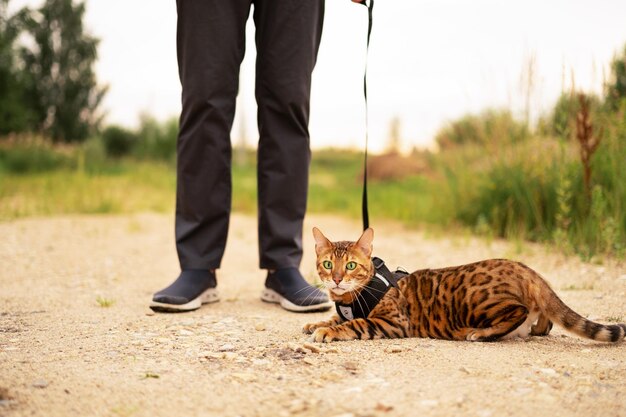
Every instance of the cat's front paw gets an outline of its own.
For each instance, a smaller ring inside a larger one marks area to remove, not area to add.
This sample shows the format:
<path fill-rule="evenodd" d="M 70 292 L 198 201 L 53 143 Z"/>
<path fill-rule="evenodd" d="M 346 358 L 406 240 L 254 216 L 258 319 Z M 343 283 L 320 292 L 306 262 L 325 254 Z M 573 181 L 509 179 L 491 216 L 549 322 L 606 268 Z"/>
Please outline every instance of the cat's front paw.
<path fill-rule="evenodd" d="M 309 334 L 313 333 L 316 329 L 320 327 L 320 323 L 307 323 L 309 324 L 305 324 L 302 329 L 303 333 L 308 334 Z"/>
<path fill-rule="evenodd" d="M 320 327 L 315 329 L 312 335 L 310 340 L 314 342 L 321 343 L 326 343 L 331 342 L 338 339 L 335 338 L 335 332 L 331 328 L 325 327 Z"/>

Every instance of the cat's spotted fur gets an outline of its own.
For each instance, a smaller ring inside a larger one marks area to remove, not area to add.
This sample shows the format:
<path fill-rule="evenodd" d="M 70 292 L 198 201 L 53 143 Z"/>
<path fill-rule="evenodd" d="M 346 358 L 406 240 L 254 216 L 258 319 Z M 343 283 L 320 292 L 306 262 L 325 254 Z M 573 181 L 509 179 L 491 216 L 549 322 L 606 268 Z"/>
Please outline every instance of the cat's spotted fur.
<path fill-rule="evenodd" d="M 550 332 L 553 322 L 578 335 L 599 341 L 616 342 L 623 340 L 626 333 L 626 324 L 604 325 L 587 320 L 565 305 L 540 275 L 522 263 L 501 259 L 495 259 L 454 267 L 418 270 L 399 280 L 397 288 L 391 288 L 364 320 L 360 318 L 344 322 L 335 314 L 330 320 L 306 325 L 302 331 L 312 334 L 313 341 L 322 342 L 341 340 L 416 337 L 425 337 L 454 340 L 491 341 L 510 337 L 545 336 Z M 314 228 L 319 276 L 326 286 L 333 301 L 348 304 L 352 303 L 361 291 L 369 291 L 367 284 L 375 272 L 371 261 L 373 230 L 368 228 L 357 242 L 330 242 L 318 229 Z"/>

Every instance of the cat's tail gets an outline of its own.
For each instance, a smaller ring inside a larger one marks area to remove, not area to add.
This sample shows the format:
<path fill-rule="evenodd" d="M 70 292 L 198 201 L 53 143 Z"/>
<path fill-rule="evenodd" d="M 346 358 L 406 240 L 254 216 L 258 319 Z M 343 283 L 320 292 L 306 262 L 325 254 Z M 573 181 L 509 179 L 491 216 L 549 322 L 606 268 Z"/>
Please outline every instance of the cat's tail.
<path fill-rule="evenodd" d="M 550 320 L 561 325 L 566 329 L 580 336 L 603 342 L 618 342 L 623 340 L 626 335 L 626 324 L 605 325 L 591 321 L 580 315 L 567 306 L 547 284 L 545 284 L 548 289 L 548 296 L 544 298 L 544 311 Z"/>

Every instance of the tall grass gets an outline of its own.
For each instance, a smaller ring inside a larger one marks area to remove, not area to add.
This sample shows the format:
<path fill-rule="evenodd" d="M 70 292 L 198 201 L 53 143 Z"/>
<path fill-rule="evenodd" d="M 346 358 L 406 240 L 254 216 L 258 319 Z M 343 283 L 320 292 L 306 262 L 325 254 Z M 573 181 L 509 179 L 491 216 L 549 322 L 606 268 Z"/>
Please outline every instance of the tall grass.
<path fill-rule="evenodd" d="M 465 228 L 476 233 L 513 239 L 526 239 L 554 243 L 560 250 L 575 252 L 588 259 L 596 255 L 624 256 L 626 243 L 626 120 L 618 119 L 607 125 L 604 139 L 591 161 L 593 190 L 590 203 L 585 196 L 583 174 L 576 143 L 550 136 L 537 136 L 514 142 L 497 139 L 453 147 L 435 154 L 413 154 L 425 168 L 421 173 L 393 179 L 370 179 L 368 188 L 371 220 L 374 224 L 379 219 L 395 219 L 413 225 L 431 225 L 442 228 Z M 41 140 L 16 140 L 0 142 L 0 219 L 75 213 L 124 213 L 142 211 L 173 212 L 175 197 L 175 173 L 172 144 L 164 145 L 163 153 L 131 152 L 125 157 L 110 158 L 102 139 L 95 138 L 79 146 L 57 148 Z M 328 150 L 314 152 L 311 167 L 308 208 L 310 212 L 334 213 L 356 218 L 361 216 L 362 171 L 363 157 L 359 152 Z M 256 208 L 256 159 L 253 151 L 233 162 L 233 210 L 254 214 Z M 171 134 L 157 134 L 164 138 L 171 138 Z"/>

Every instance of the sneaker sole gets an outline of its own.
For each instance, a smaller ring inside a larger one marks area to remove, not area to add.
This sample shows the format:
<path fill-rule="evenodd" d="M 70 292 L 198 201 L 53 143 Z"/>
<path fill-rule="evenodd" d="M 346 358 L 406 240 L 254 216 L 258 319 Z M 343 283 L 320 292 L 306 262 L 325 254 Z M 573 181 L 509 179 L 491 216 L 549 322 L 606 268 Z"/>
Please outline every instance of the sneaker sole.
<path fill-rule="evenodd" d="M 149 307 L 156 312 L 171 312 L 169 313 L 193 311 L 200 308 L 204 304 L 213 303 L 219 301 L 219 292 L 214 288 L 209 288 L 198 297 L 185 304 L 171 304 L 152 301 Z"/>
<path fill-rule="evenodd" d="M 293 303 L 288 300 L 276 292 L 270 289 L 266 288 L 262 291 L 261 300 L 268 303 L 279 304 L 283 309 L 293 312 L 310 312 L 325 311 L 331 308 L 334 304 L 331 300 L 324 303 L 307 306 L 300 306 Z"/>

